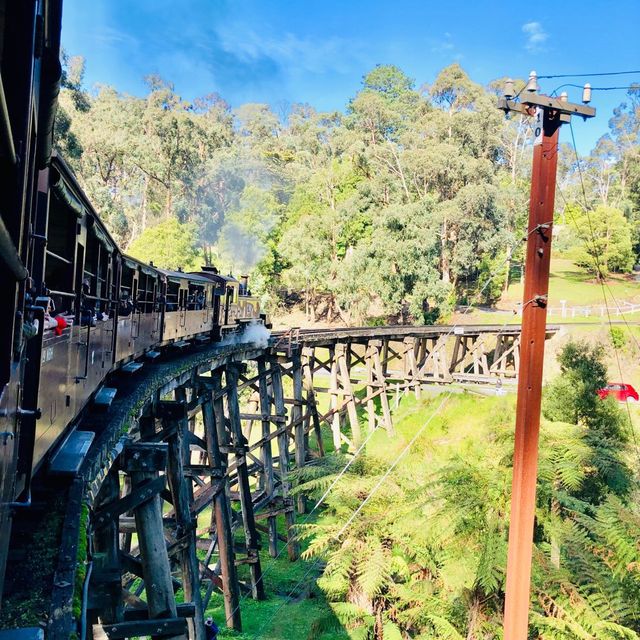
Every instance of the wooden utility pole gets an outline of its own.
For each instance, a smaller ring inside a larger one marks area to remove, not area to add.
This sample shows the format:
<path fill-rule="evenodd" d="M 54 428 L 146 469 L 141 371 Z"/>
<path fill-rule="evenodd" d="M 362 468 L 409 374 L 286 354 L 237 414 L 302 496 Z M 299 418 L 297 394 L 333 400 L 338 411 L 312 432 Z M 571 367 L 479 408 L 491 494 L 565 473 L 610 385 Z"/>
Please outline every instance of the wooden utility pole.
<path fill-rule="evenodd" d="M 540 412 L 552 234 L 559 132 L 562 123 L 569 122 L 572 114 L 590 117 L 596 115 L 593 108 L 567 102 L 566 93 L 556 99 L 537 94 L 537 79 L 533 71 L 520 102 L 513 101 L 512 84 L 508 82 L 505 98 L 500 100 L 498 106 L 506 112 L 514 111 L 536 117 L 534 149 L 526 256 L 520 360 L 518 383 L 512 489 L 504 623 L 504 640 L 527 640 L 533 534 L 535 510 Z M 586 103 L 590 97 L 585 93 L 583 98 Z"/>

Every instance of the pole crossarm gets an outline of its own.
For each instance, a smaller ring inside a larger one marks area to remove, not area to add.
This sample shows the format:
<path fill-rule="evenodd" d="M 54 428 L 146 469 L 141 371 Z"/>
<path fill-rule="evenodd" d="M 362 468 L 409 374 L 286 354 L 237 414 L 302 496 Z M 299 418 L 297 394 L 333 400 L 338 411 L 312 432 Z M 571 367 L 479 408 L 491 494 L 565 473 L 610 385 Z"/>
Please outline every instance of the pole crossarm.
<path fill-rule="evenodd" d="M 595 116 L 596 112 L 595 108 L 585 105 L 565 101 L 561 99 L 533 93 L 529 93 L 519 102 L 506 98 L 499 98 L 497 107 L 506 113 L 511 112 L 515 112 L 530 116 L 535 115 L 535 109 L 538 107 L 559 113 L 561 122 L 569 122 L 572 115 L 577 115 L 587 119 Z"/>

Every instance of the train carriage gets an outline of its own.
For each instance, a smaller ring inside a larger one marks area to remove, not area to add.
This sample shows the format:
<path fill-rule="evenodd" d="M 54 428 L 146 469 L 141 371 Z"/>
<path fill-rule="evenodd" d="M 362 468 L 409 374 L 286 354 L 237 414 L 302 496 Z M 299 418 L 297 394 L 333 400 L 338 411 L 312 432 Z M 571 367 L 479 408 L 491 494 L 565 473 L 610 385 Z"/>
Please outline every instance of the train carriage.
<path fill-rule="evenodd" d="M 37 2 L 15 2 L 0 0 L 0 151 L 0 185 L 2 189 L 2 205 L 0 209 L 0 297 L 4 305 L 4 322 L 0 340 L 0 587 L 3 579 L 12 511 L 20 504 L 29 505 L 33 436 L 37 415 L 36 399 L 25 384 L 26 335 L 33 335 L 32 328 L 25 325 L 25 313 L 30 313 L 34 301 L 26 299 L 27 279 L 31 272 L 30 251 L 42 234 L 34 221 L 35 206 L 39 198 L 39 178 L 49 161 L 56 99 L 60 84 L 61 68 L 59 60 L 62 5 L 61 0 L 41 0 Z"/>
<path fill-rule="evenodd" d="M 211 334 L 214 324 L 214 287 L 209 279 L 200 274 L 160 269 L 159 270 L 166 280 L 165 291 L 165 307 L 162 336 L 162 344 L 166 344 L 171 341 L 181 341 L 202 334 Z"/>
<path fill-rule="evenodd" d="M 47 230 L 46 239 L 33 254 L 33 262 L 42 264 L 42 281 L 34 283 L 31 294 L 37 307 L 44 310 L 42 337 L 30 341 L 29 348 L 32 353 L 29 368 L 39 362 L 39 372 L 30 372 L 30 384 L 37 387 L 37 406 L 41 415 L 36 424 L 32 468 L 37 468 L 49 450 L 58 442 L 68 425 L 86 404 L 113 365 L 116 297 L 115 281 L 117 265 L 117 246 L 100 221 L 65 163 L 55 155 L 47 172 L 49 180 L 49 198 L 40 199 L 37 215 L 39 225 Z"/>
<path fill-rule="evenodd" d="M 250 297 L 246 281 L 219 275 L 211 279 L 211 270 L 191 274 L 160 269 L 123 254 L 99 218 L 68 166 L 53 150 L 53 126 L 62 73 L 60 59 L 61 0 L 11 2 L 0 0 L 0 179 L 3 197 L 0 213 L 0 299 L 6 302 L 5 329 L 0 335 L 0 588 L 2 584 L 13 511 L 31 504 L 31 480 L 36 473 L 43 476 L 51 471 L 47 462 L 63 448 L 80 416 L 112 373 L 131 360 L 170 344 L 185 345 L 200 338 L 217 339 L 238 327 L 238 321 L 259 317 L 258 299 Z"/>
<path fill-rule="evenodd" d="M 160 341 L 162 328 L 163 305 L 161 303 L 163 279 L 158 270 L 128 256 L 122 256 L 120 262 L 120 271 L 119 302 L 117 308 L 117 333 L 116 362 L 120 363 L 143 354 Z"/>

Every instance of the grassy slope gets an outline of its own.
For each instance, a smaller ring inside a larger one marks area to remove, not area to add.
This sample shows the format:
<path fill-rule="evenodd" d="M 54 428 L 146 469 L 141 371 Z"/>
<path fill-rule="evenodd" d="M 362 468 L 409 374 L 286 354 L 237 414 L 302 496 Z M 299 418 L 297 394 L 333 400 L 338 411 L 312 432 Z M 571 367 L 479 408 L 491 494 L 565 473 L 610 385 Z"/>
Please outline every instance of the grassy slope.
<path fill-rule="evenodd" d="M 552 258 L 551 265 L 549 295 L 549 306 L 558 309 L 561 300 L 565 300 L 567 307 L 578 307 L 591 306 L 596 316 L 586 317 L 577 316 L 573 319 L 569 314 L 563 319 L 560 314 L 549 314 L 549 322 L 560 322 L 601 323 L 607 320 L 599 315 L 604 300 L 602 286 L 594 281 L 591 275 L 576 266 L 572 261 L 562 258 Z M 523 290 L 523 282 L 516 282 L 510 286 L 508 292 L 499 303 L 497 311 L 476 311 L 466 314 L 456 314 L 455 320 L 468 324 L 475 323 L 503 324 L 503 322 L 516 323 L 520 322 L 520 316 L 507 312 L 516 308 L 522 302 Z M 640 303 L 640 284 L 631 277 L 612 274 L 605 288 L 608 306 L 616 307 L 614 300 L 621 305 L 625 302 L 635 304 Z M 627 321 L 632 322 L 640 321 L 640 312 L 625 315 Z M 612 320 L 623 321 L 623 317 L 613 315 Z"/>
<path fill-rule="evenodd" d="M 353 636 L 341 627 L 315 581 L 320 573 L 320 565 L 307 561 L 289 562 L 285 552 L 277 560 L 269 559 L 266 553 L 262 554 L 265 585 L 268 598 L 265 602 L 256 602 L 247 597 L 241 603 L 243 635 L 226 630 L 220 636 L 231 638 L 277 640 L 346 640 Z M 454 456 L 473 456 L 479 443 L 487 441 L 483 434 L 498 416 L 510 416 L 514 398 L 490 398 L 485 400 L 466 394 L 451 398 L 442 412 L 430 424 L 411 452 L 398 468 L 398 472 L 415 477 L 416 473 L 431 475 Z M 391 439 L 381 430 L 372 437 L 367 448 L 367 454 L 389 464 L 405 446 L 416 431 L 435 410 L 441 400 L 437 398 L 418 401 L 412 396 L 405 396 L 395 416 L 397 438 Z M 214 594 L 208 611 L 218 622 L 224 619 L 222 597 Z M 241 578 L 248 578 L 246 566 L 239 567 Z M 469 425 L 469 415 L 474 415 L 474 426 Z"/>

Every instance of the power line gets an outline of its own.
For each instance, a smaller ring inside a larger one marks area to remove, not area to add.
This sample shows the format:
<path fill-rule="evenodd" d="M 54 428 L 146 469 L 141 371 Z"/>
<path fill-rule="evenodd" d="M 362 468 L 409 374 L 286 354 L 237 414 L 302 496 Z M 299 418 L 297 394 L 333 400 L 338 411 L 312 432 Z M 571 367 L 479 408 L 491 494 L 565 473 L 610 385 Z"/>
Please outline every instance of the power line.
<path fill-rule="evenodd" d="M 368 435 L 366 439 L 337 475 L 323 494 L 316 502 L 314 506 L 303 521 L 297 526 L 302 526 L 307 523 L 313 514 L 326 499 L 332 490 L 365 448 L 368 442 L 378 427 L 376 426 Z M 481 295 L 490 284 L 494 277 L 500 273 L 503 266 L 509 262 L 511 258 L 505 258 L 503 262 L 497 265 L 494 269 L 488 276 L 486 281 L 477 293 L 477 295 Z M 456 328 L 460 326 L 460 320 L 452 325 L 444 336 L 446 338 L 455 332 Z M 287 547 L 283 546 L 278 553 L 272 560 L 274 563 L 282 554 Z M 261 580 L 264 580 L 264 578 L 275 565 L 273 564 L 261 574 Z M 247 593 L 241 599 L 239 603 L 232 613 L 236 612 L 244 600 L 249 597 Z M 518 244 L 520 240 L 515 240 L 510 247 L 512 253 Z M 469 305 L 461 315 L 462 316 L 466 315 L 473 308 Z M 500 335 L 508 323 L 505 321 L 496 336 Z"/>
<path fill-rule="evenodd" d="M 605 281 L 598 254 L 595 234 L 590 213 L 591 208 L 588 203 L 580 158 L 578 154 L 572 122 L 569 123 L 577 169 L 579 174 L 582 193 L 587 216 L 588 226 L 592 241 L 594 262 L 596 267 L 598 279 L 600 283 L 609 326 L 609 335 L 611 343 L 613 347 L 620 378 L 620 382 L 624 384 L 622 369 L 618 349 L 611 332 L 613 327 L 611 316 L 608 305 L 605 288 Z M 629 405 L 628 398 L 625 401 L 629 422 L 629 427 L 638 461 L 640 464 L 640 453 Z M 577 229 L 577 225 L 574 220 L 574 224 Z"/>
<path fill-rule="evenodd" d="M 617 71 L 611 72 L 589 73 L 583 74 L 579 73 L 575 74 L 565 74 L 543 75 L 538 75 L 537 78 L 547 79 L 564 78 L 587 77 L 595 77 L 614 76 L 625 75 L 640 74 L 640 70 L 634 70 L 632 71 Z"/>
<path fill-rule="evenodd" d="M 593 87 L 591 87 L 591 91 L 602 91 L 625 90 L 640 90 L 640 83 L 634 83 L 634 84 L 626 86 Z M 552 91 L 551 96 L 557 93 L 560 89 L 567 87 L 582 89 L 585 88 L 581 85 L 570 83 L 565 83 L 557 87 Z"/>
<path fill-rule="evenodd" d="M 433 412 L 398 455 L 390 466 L 366 497 L 359 505 L 346 522 L 332 539 L 337 542 L 342 535 L 355 519 L 366 505 L 374 496 L 391 473 L 431 422 L 441 410 L 453 394 L 453 390 L 450 390 L 435 411 Z M 310 566 L 300 579 L 294 586 L 283 601 L 259 629 L 253 638 L 260 638 L 262 633 L 275 618 L 291 597 L 304 581 L 319 564 L 322 557 L 318 557 Z"/>

